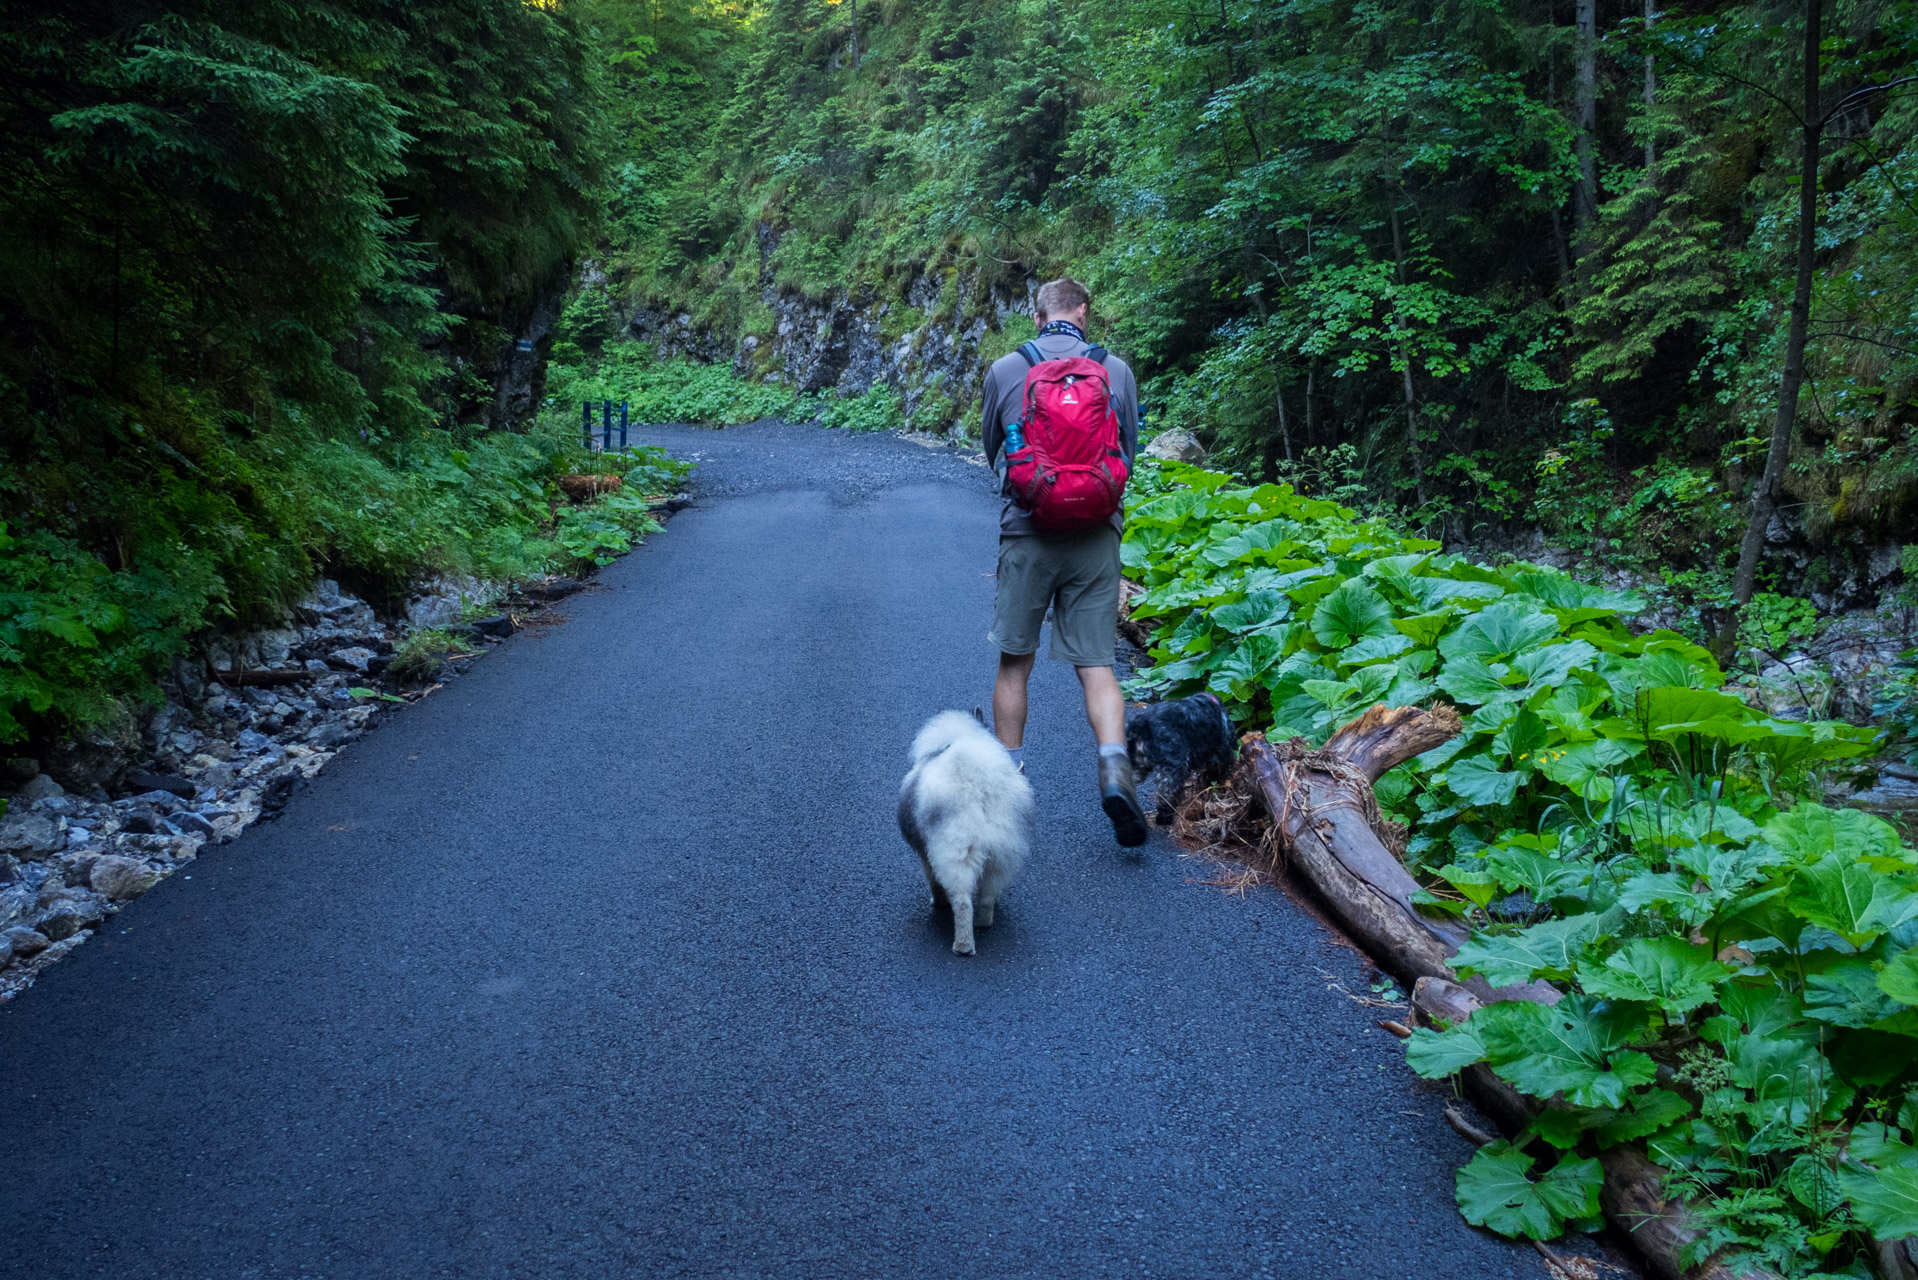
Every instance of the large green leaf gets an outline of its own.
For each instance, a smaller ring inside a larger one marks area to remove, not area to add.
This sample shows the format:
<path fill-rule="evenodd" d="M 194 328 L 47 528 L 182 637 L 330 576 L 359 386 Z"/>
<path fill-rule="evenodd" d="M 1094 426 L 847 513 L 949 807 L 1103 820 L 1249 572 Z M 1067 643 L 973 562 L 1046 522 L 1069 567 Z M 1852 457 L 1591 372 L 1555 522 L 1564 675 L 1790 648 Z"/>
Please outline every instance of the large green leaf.
<path fill-rule="evenodd" d="M 1884 1240 L 1896 1240 L 1918 1235 L 1918 1169 L 1894 1167 L 1871 1172 L 1841 1171 L 1838 1176 L 1840 1187 L 1851 1203 L 1854 1214 L 1873 1235 Z"/>
<path fill-rule="evenodd" d="M 1211 616 L 1217 625 L 1235 634 L 1242 634 L 1281 622 L 1291 615 L 1292 603 L 1284 594 L 1274 591 L 1257 591 L 1249 593 L 1244 599 L 1214 609 Z"/>
<path fill-rule="evenodd" d="M 1490 606 L 1473 615 L 1438 643 L 1442 655 L 1449 659 L 1470 654 L 1489 660 L 1505 658 L 1536 646 L 1558 634 L 1560 624 L 1547 614 L 1501 603 Z"/>
<path fill-rule="evenodd" d="M 1709 948 L 1692 944 L 1680 937 L 1667 936 L 1631 940 L 1607 959 L 1602 966 L 1583 966 L 1577 977 L 1586 993 L 1614 999 L 1653 1002 L 1670 1014 L 1681 1016 L 1715 998 L 1716 986 L 1733 971 L 1712 958 Z"/>
<path fill-rule="evenodd" d="M 1653 1081 L 1656 1066 L 1646 1054 L 1623 1047 L 1649 1031 L 1636 1006 L 1615 1005 L 1574 994 L 1551 1006 L 1514 1001 L 1487 1006 L 1472 1017 L 1496 1073 L 1523 1091 L 1545 1100 L 1562 1093 L 1574 1105 L 1622 1109 L 1631 1090 Z"/>
<path fill-rule="evenodd" d="M 1457 701 L 1473 705 L 1479 705 L 1521 697 L 1521 693 L 1504 683 L 1509 670 L 1501 663 L 1495 668 L 1477 654 L 1466 654 L 1448 660 L 1436 683 Z"/>
<path fill-rule="evenodd" d="M 1918 895 L 1887 876 L 1838 857 L 1828 857 L 1810 866 L 1799 868 L 1785 903 L 1808 923 L 1836 932 L 1854 946 L 1862 946 L 1878 935 L 1918 915 Z"/>
<path fill-rule="evenodd" d="M 1319 602 L 1311 616 L 1311 629 L 1321 645 L 1331 649 L 1342 648 L 1366 638 L 1395 634 L 1391 624 L 1393 615 L 1390 605 L 1362 579 L 1347 580 Z"/>
<path fill-rule="evenodd" d="M 1882 993 L 1903 1004 L 1918 1006 L 1918 947 L 1911 947 L 1897 954 L 1887 963 L 1883 971 L 1877 975 L 1876 985 Z"/>
<path fill-rule="evenodd" d="M 1898 861 L 1906 857 L 1896 830 L 1882 819 L 1855 809 L 1831 809 L 1814 803 L 1802 803 L 1773 817 L 1762 830 L 1766 842 L 1802 863 L 1812 863 L 1841 848 L 1853 859 L 1872 858 Z"/>
<path fill-rule="evenodd" d="M 1569 679 L 1573 671 L 1589 665 L 1596 657 L 1596 651 L 1587 641 L 1573 640 L 1549 645 L 1518 654 L 1512 661 L 1512 666 L 1526 676 L 1528 686 L 1535 688 L 1561 685 Z"/>
<path fill-rule="evenodd" d="M 1561 1234 L 1567 1221 L 1594 1218 L 1599 1212 L 1598 1198 L 1604 1175 L 1596 1159 L 1561 1157 L 1558 1164 L 1536 1181 L 1528 1175 L 1536 1159 L 1501 1140 L 1481 1148 L 1456 1176 L 1456 1199 L 1462 1215 L 1470 1222 L 1508 1236 L 1545 1240 Z"/>
<path fill-rule="evenodd" d="M 1502 845 L 1487 854 L 1486 866 L 1497 878 L 1500 884 L 1513 889 L 1524 889 L 1536 902 L 1546 902 L 1580 888 L 1590 876 L 1592 868 L 1586 863 L 1562 861 L 1537 850 Z"/>
<path fill-rule="evenodd" d="M 1476 755 L 1450 763 L 1446 768 L 1445 781 L 1451 790 L 1468 803 L 1477 806 L 1497 806 L 1511 803 L 1519 787 L 1530 777 L 1528 773 L 1503 771 L 1486 756 Z"/>
<path fill-rule="evenodd" d="M 1439 1033 L 1425 1027 L 1416 1029 L 1406 1045 L 1407 1061 L 1416 1073 L 1427 1078 L 1443 1078 L 1454 1074 L 1465 1067 L 1484 1060 L 1487 1050 L 1468 1020 Z"/>
<path fill-rule="evenodd" d="M 1810 973 L 1805 980 L 1803 998 L 1807 1017 L 1839 1026 L 1864 1029 L 1898 1012 L 1899 1004 L 1880 990 L 1877 983 L 1878 973 L 1870 962 L 1858 957 L 1846 957 L 1820 972 Z"/>
<path fill-rule="evenodd" d="M 1513 935 L 1476 934 L 1461 945 L 1452 962 L 1458 972 L 1479 974 L 1495 987 L 1527 982 L 1537 976 L 1569 978 L 1585 948 L 1596 938 L 1601 919 L 1589 914 L 1542 922 Z"/>
<path fill-rule="evenodd" d="M 1645 1089 L 1633 1095 L 1631 1109 L 1597 1126 L 1597 1141 L 1601 1149 L 1646 1137 L 1688 1116 L 1692 1110 L 1692 1103 L 1681 1095 L 1665 1089 Z"/>

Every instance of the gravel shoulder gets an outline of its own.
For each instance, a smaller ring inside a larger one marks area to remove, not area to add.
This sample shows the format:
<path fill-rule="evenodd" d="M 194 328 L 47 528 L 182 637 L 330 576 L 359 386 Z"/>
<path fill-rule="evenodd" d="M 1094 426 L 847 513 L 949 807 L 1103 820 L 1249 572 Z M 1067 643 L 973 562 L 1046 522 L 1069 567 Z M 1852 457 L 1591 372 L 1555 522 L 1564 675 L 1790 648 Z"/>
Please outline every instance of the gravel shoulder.
<path fill-rule="evenodd" d="M 989 473 L 950 450 L 770 422 L 731 430 L 651 429 L 639 438 L 698 462 L 692 508 L 562 606 L 567 623 L 515 635 L 465 676 L 340 755 L 263 824 L 153 888 L 0 1014 L 0 1150 L 16 1153 L 0 1209 L 0 1276 L 689 1276 L 1371 1277 L 1411 1270 L 1442 1277 L 1540 1277 L 1537 1255 L 1471 1230 L 1452 1209 L 1452 1174 L 1468 1149 L 1440 1120 L 1447 1093 L 1413 1076 L 1367 1006 L 1362 962 L 1271 889 L 1227 898 L 1165 838 L 1121 852 L 1097 807 L 1090 750 L 1070 669 L 1041 662 L 1026 756 L 1043 837 L 975 959 L 954 957 L 891 815 L 909 737 L 931 712 L 984 700 L 996 506 Z"/>

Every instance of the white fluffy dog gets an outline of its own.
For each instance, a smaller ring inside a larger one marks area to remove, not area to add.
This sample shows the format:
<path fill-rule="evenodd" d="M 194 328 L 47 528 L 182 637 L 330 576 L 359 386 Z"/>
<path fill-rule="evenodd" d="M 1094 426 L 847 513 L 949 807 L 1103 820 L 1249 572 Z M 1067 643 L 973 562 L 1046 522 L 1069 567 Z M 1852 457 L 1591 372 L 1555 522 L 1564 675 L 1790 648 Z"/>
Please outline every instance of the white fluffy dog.
<path fill-rule="evenodd" d="M 1008 754 L 974 714 L 946 710 L 932 718 L 916 736 L 911 751 L 912 766 L 902 784 L 897 819 L 905 840 L 918 854 L 930 886 L 933 904 L 949 903 L 954 921 L 953 952 L 964 956 L 975 953 L 974 926 L 991 927 L 998 897 L 1027 855 L 1032 802 L 1031 788 Z"/>

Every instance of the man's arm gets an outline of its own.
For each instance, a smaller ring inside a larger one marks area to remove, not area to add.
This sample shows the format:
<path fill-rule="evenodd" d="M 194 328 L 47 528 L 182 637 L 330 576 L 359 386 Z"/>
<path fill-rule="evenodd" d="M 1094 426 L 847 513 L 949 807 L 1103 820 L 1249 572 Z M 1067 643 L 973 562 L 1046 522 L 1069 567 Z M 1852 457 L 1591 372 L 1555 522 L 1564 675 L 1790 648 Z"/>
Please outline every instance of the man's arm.
<path fill-rule="evenodd" d="M 1002 419 L 999 406 L 1002 399 L 995 368 L 989 368 L 982 395 L 981 409 L 982 443 L 989 467 L 996 469 L 1000 453 L 1005 441 L 1005 425 Z"/>
<path fill-rule="evenodd" d="M 1127 365 L 1126 374 L 1119 398 L 1120 406 L 1121 448 L 1129 464 L 1136 460 L 1138 453 L 1138 441 L 1140 426 L 1140 411 L 1136 379 Z"/>

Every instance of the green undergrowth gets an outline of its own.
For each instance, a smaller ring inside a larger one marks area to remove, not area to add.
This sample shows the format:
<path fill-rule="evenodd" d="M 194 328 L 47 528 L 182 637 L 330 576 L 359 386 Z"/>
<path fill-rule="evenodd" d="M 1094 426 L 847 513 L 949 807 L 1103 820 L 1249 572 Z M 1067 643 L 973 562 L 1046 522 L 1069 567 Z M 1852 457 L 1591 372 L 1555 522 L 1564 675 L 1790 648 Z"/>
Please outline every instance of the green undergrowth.
<path fill-rule="evenodd" d="M 556 358 L 549 371 L 542 421 L 551 432 L 583 433 L 582 402 L 594 402 L 594 434 L 604 430 L 599 403 L 608 400 L 627 405 L 628 423 L 686 423 L 713 426 L 737 425 L 774 417 L 797 421 L 817 420 L 829 427 L 865 431 L 897 430 L 907 425 L 903 402 L 897 389 L 880 383 L 859 394 L 797 394 L 788 386 L 738 377 L 730 366 L 657 355 L 652 344 L 638 341 L 609 341 L 598 347 L 571 345 L 556 348 Z"/>
<path fill-rule="evenodd" d="M 1482 567 L 1337 504 L 1179 464 L 1146 464 L 1128 497 L 1126 572 L 1146 587 L 1132 615 L 1154 629 L 1152 658 L 1136 689 L 1169 696 L 1210 688 L 1244 727 L 1318 743 L 1370 705 L 1453 704 L 1463 717 L 1463 733 L 1379 779 L 1380 806 L 1409 829 L 1406 862 L 1423 883 L 1422 909 L 1461 920 L 1472 932 L 1455 965 L 1498 986 L 1548 979 L 1567 994 L 1558 1005 L 1497 1002 L 1447 1031 L 1420 1030 L 1407 1045 L 1412 1066 L 1432 1078 L 1481 1062 L 1546 1108 L 1522 1135 L 1483 1149 L 1458 1175 L 1458 1204 L 1469 1221 L 1512 1235 L 1547 1238 L 1597 1221 L 1601 1150 L 1641 1140 L 1708 1229 L 1687 1264 L 1725 1246 L 1782 1276 L 1870 1276 L 1870 1240 L 1918 1235 L 1918 856 L 1880 819 L 1821 805 L 1827 781 L 1877 750 L 1877 734 L 1845 723 L 1773 720 L 1723 690 L 1725 675 L 1707 651 L 1669 630 L 1634 635 L 1624 623 L 1643 602 L 1528 563 Z"/>
<path fill-rule="evenodd" d="M 601 563 L 656 527 L 642 495 L 668 491 L 690 467 L 654 449 L 588 456 L 575 434 L 537 427 L 527 433 L 427 431 L 385 443 L 317 438 L 296 449 L 221 455 L 229 484 L 244 481 L 264 508 L 220 523 L 177 516 L 188 532 L 169 540 L 158 537 L 172 514 L 223 502 L 214 486 L 162 488 L 143 513 L 142 553 L 115 567 L 54 530 L 0 528 L 0 744 L 36 740 L 115 720 L 127 705 L 157 697 L 156 677 L 216 630 L 268 621 L 324 571 L 376 599 L 395 600 L 410 584 L 438 575 L 504 582 Z M 586 509 L 559 505 L 556 478 L 577 469 L 626 475 L 627 488 Z"/>

